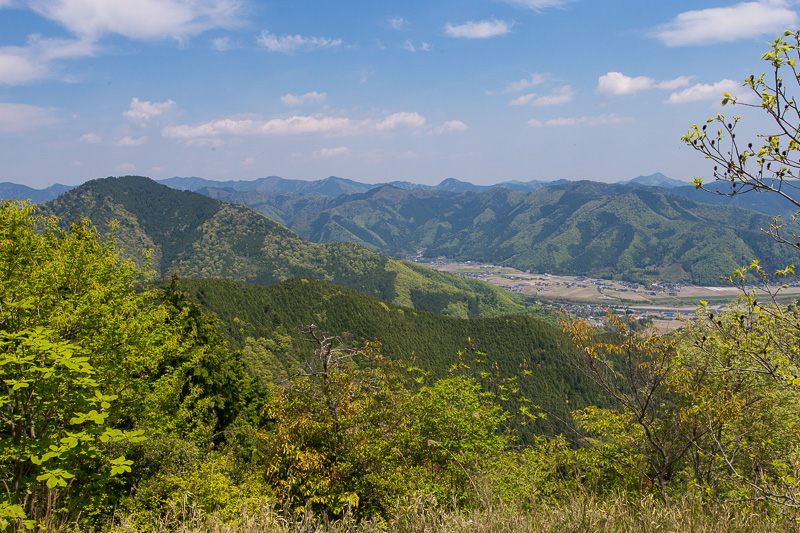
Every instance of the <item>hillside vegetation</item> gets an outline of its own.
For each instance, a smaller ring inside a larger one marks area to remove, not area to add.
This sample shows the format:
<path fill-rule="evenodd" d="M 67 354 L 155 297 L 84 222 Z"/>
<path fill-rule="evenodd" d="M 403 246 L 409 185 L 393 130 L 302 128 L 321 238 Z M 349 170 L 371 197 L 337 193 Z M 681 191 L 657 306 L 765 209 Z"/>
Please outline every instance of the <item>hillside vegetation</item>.
<path fill-rule="evenodd" d="M 59 531 L 228 531 L 347 530 L 446 531 L 450 530 L 511 531 L 523 529 L 674 530 L 677 524 L 714 528 L 719 521 L 790 531 L 796 515 L 797 465 L 796 310 L 759 305 L 752 299 L 721 313 L 701 308 L 697 323 L 671 337 L 662 337 L 611 316 L 602 332 L 584 323 L 563 322 L 561 334 L 546 324 L 521 316 L 462 321 L 397 306 L 323 282 L 294 279 L 264 288 L 227 280 L 174 280 L 155 290 L 146 275 L 118 257 L 113 241 L 102 240 L 86 220 L 65 231 L 21 203 L 0 203 L 0 324 L 0 364 L 5 385 L 0 395 L 0 473 L 5 482 L 0 497 L 0 529 Z M 293 322 L 310 320 L 345 329 L 340 338 L 310 324 L 296 336 Z M 227 343 L 217 330 L 218 323 L 191 299 L 217 311 Z M 401 363 L 386 354 L 417 352 L 418 356 Z M 356 336 L 361 331 L 384 336 L 383 344 Z M 760 371 L 753 367 L 752 353 L 759 354 Z"/>
<path fill-rule="evenodd" d="M 354 243 L 317 244 L 308 242 L 283 226 L 247 207 L 225 203 L 193 192 L 174 190 L 143 177 L 126 177 L 94 180 L 68 192 L 42 207 L 44 213 L 55 214 L 66 224 L 88 217 L 103 235 L 111 233 L 113 220 L 116 241 L 125 256 L 142 266 L 150 249 L 149 264 L 159 278 L 176 272 L 183 277 L 205 277 L 226 278 L 262 285 L 269 285 L 293 277 L 316 279 L 351 288 L 396 304 L 462 318 L 516 313 L 520 314 L 541 312 L 503 290 L 479 281 L 437 272 L 413 263 L 394 259 L 371 251 Z"/>
<path fill-rule="evenodd" d="M 435 380 L 445 378 L 461 364 L 466 364 L 476 373 L 489 371 L 495 378 L 507 379 L 524 374 L 518 381 L 520 393 L 537 405 L 563 419 L 569 409 L 606 403 L 597 387 L 569 363 L 570 341 L 558 328 L 533 318 L 518 315 L 475 319 L 459 319 L 390 304 L 356 291 L 313 280 L 294 278 L 269 287 L 261 287 L 228 280 L 182 279 L 178 286 L 206 312 L 213 313 L 219 320 L 219 331 L 232 349 L 243 350 L 246 360 L 253 364 L 251 371 L 269 381 L 276 381 L 290 374 L 299 363 L 311 354 L 313 347 L 302 339 L 301 328 L 312 323 L 325 331 L 336 332 L 352 347 L 363 347 L 366 341 L 380 341 L 383 356 L 419 367 Z M 553 431 L 557 424 L 541 422 L 539 430 Z"/>
<path fill-rule="evenodd" d="M 353 242 L 382 253 L 401 256 L 423 250 L 425 257 L 445 256 L 452 259 L 482 261 L 538 272 L 626 279 L 634 281 L 682 281 L 705 285 L 720 284 L 719 276 L 759 257 L 768 266 L 778 267 L 800 260 L 798 254 L 764 238 L 761 229 L 769 228 L 772 218 L 736 207 L 701 204 L 656 187 L 578 182 L 549 186 L 530 193 L 498 188 L 479 193 L 451 193 L 439 191 L 404 190 L 387 186 L 361 194 L 345 195 L 335 198 L 282 193 L 244 192 L 205 189 L 203 193 L 228 201 L 247 204 L 281 222 L 312 242 Z"/>

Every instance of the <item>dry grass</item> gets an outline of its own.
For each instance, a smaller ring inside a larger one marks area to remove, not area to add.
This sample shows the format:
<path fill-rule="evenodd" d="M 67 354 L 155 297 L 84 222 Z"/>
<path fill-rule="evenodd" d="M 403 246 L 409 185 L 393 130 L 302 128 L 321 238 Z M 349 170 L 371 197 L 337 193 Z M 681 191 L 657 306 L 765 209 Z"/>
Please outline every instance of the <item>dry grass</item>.
<path fill-rule="evenodd" d="M 375 519 L 358 522 L 349 515 L 334 521 L 314 514 L 308 509 L 296 514 L 266 501 L 263 505 L 250 505 L 232 519 L 224 520 L 187 505 L 174 507 L 165 515 L 142 521 L 130 516 L 119 517 L 114 525 L 106 529 L 106 533 L 287 533 L 291 532 L 306 533 L 326 532 L 331 533 L 380 532 L 417 533 L 506 533 L 528 531 L 562 533 L 580 532 L 649 533 L 706 532 L 714 533 L 777 532 L 800 532 L 798 521 L 783 517 L 769 517 L 728 505 L 704 505 L 698 502 L 683 502 L 669 507 L 650 497 L 633 500 L 618 498 L 602 501 L 588 495 L 581 495 L 559 504 L 545 504 L 525 511 L 504 507 L 478 510 L 452 511 L 430 498 L 421 497 L 403 502 L 390 520 Z"/>

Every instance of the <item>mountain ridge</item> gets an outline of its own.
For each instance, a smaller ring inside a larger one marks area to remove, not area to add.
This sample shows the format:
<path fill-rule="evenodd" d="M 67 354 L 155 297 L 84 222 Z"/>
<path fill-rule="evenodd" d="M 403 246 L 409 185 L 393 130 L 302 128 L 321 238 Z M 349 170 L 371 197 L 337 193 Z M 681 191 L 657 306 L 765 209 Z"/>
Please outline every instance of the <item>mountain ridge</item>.
<path fill-rule="evenodd" d="M 110 233 L 112 219 L 117 221 L 116 239 L 125 256 L 141 264 L 148 264 L 143 249 L 151 249 L 150 266 L 159 277 L 167 277 L 175 270 L 182 276 L 196 278 L 219 277 L 263 285 L 271 285 L 292 277 L 304 277 L 341 285 L 401 305 L 457 317 L 489 316 L 509 313 L 526 314 L 541 312 L 503 290 L 485 283 L 435 271 L 416 264 L 372 252 L 353 243 L 343 242 L 322 244 L 310 243 L 280 224 L 245 206 L 223 202 L 189 191 L 178 191 L 144 177 L 129 176 L 91 181 L 42 206 L 43 213 L 57 215 L 66 224 L 88 217 L 104 235 Z"/>
<path fill-rule="evenodd" d="M 779 268 L 799 260 L 762 235 L 761 228 L 769 227 L 770 218 L 736 207 L 701 204 L 663 188 L 636 184 L 607 184 L 587 181 L 552 185 L 529 193 L 500 187 L 478 192 L 457 192 L 415 189 L 409 190 L 387 185 L 362 193 L 329 198 L 263 192 L 259 196 L 215 190 L 205 192 L 232 202 L 248 203 L 255 209 L 268 214 L 312 242 L 349 241 L 376 251 L 400 257 L 420 254 L 428 258 L 442 256 L 456 260 L 484 261 L 532 271 L 603 277 L 620 277 L 634 281 L 688 281 L 704 285 L 719 285 L 719 277 L 757 257 Z"/>
<path fill-rule="evenodd" d="M 65 192 L 75 187 L 64 185 L 58 183 L 42 189 L 36 189 L 25 185 L 9 182 L 2 182 L 0 185 L 0 199 L 30 200 L 34 203 L 42 203 L 54 199 Z"/>

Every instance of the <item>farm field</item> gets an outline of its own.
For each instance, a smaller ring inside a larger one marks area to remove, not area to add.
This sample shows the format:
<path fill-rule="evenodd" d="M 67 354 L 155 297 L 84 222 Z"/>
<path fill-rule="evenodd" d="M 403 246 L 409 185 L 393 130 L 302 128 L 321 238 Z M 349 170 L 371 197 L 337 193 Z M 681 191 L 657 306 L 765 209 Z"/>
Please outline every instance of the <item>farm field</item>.
<path fill-rule="evenodd" d="M 581 276 L 563 276 L 546 273 L 542 274 L 529 273 L 509 267 L 473 262 L 453 262 L 437 260 L 425 264 L 435 269 L 485 281 L 515 293 L 533 297 L 546 307 L 557 306 L 574 315 L 599 320 L 605 313 L 605 308 L 624 308 L 651 318 L 655 327 L 663 331 L 670 330 L 680 326 L 681 317 L 691 317 L 701 300 L 719 308 L 734 300 L 739 293 L 739 289 L 733 285 L 719 287 L 669 283 L 661 283 L 646 287 L 640 284 L 617 280 L 598 279 Z M 800 298 L 800 282 L 796 282 L 780 292 L 780 301 L 786 302 Z"/>

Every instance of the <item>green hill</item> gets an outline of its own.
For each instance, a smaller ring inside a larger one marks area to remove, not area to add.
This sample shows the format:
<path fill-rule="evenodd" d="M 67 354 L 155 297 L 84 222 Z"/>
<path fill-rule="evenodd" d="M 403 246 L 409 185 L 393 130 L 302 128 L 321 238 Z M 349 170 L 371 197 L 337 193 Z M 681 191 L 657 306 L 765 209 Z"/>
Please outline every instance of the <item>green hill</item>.
<path fill-rule="evenodd" d="M 277 372 L 288 371 L 312 346 L 300 340 L 300 327 L 313 324 L 324 330 L 341 335 L 344 340 L 359 344 L 361 339 L 380 340 L 384 356 L 413 364 L 429 372 L 434 380 L 446 376 L 453 365 L 462 362 L 470 367 L 467 372 L 477 374 L 484 370 L 505 378 L 517 376 L 522 394 L 538 405 L 563 416 L 566 407 L 575 408 L 600 402 L 598 389 L 579 372 L 565 363 L 565 350 L 574 349 L 557 327 L 530 317 L 513 316 L 473 319 L 457 319 L 387 303 L 359 292 L 314 280 L 294 278 L 269 287 L 255 286 L 229 280 L 183 279 L 178 284 L 204 311 L 214 313 L 220 320 L 220 331 L 232 348 L 245 350 L 245 359 L 258 365 L 274 379 Z M 467 352 L 461 355 L 470 340 L 476 350 L 487 354 L 480 357 L 483 363 L 476 363 L 476 354 Z"/>
<path fill-rule="evenodd" d="M 419 265 L 378 254 L 352 243 L 315 244 L 307 242 L 290 230 L 245 206 L 229 204 L 192 192 L 174 190 L 143 177 L 128 176 L 90 181 L 43 205 L 44 212 L 55 214 L 66 223 L 84 217 L 91 219 L 101 233 L 109 233 L 112 221 L 117 221 L 116 235 L 119 246 L 129 258 L 143 265 L 146 249 L 152 250 L 151 265 L 160 278 L 175 272 L 184 277 L 211 277 L 232 279 L 260 285 L 269 285 L 294 277 L 316 279 L 351 288 L 400 305 L 463 318 L 514 313 L 539 313 L 539 309 L 501 289 L 479 281 L 437 272 Z"/>
<path fill-rule="evenodd" d="M 625 279 L 644 282 L 655 280 L 691 282 L 704 285 L 720 283 L 719 276 L 757 258 L 770 267 L 779 268 L 800 261 L 799 255 L 765 237 L 760 228 L 769 228 L 771 217 L 736 207 L 701 204 L 659 188 L 631 185 L 613 185 L 590 182 L 572 182 L 525 193 L 498 187 L 481 193 L 449 193 L 440 191 L 404 190 L 388 186 L 363 193 L 332 198 L 266 193 L 250 194 L 219 190 L 204 191 L 227 201 L 244 203 L 278 218 L 295 232 L 314 242 L 349 241 L 386 254 L 401 256 L 423 250 L 426 257 L 444 256 L 458 260 L 485 261 L 531 271 Z"/>

